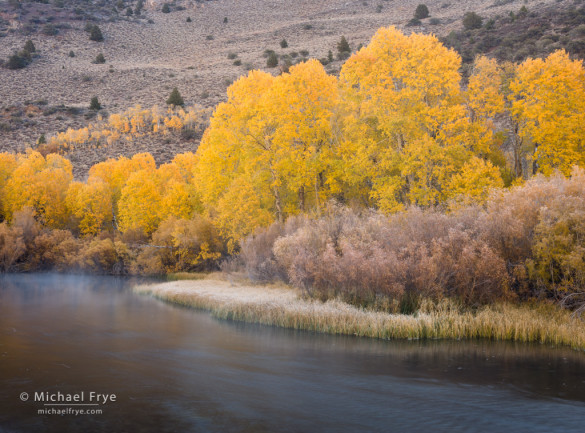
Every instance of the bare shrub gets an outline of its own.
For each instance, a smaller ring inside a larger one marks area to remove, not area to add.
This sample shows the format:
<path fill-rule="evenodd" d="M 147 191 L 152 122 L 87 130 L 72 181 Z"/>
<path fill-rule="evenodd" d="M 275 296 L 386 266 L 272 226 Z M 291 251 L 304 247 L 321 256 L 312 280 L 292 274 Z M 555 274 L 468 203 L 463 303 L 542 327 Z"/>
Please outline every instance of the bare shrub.
<path fill-rule="evenodd" d="M 436 210 L 423 211 L 416 208 L 389 217 L 374 211 L 356 212 L 333 204 L 323 216 L 317 219 L 305 219 L 300 227 L 293 232 L 279 237 L 278 227 L 264 234 L 264 241 L 259 248 L 258 235 L 255 240 L 257 248 L 250 255 L 247 249 L 243 261 L 254 270 L 263 268 L 256 263 L 265 263 L 259 258 L 269 258 L 268 247 L 273 242 L 274 263 L 267 259 L 271 267 L 286 270 L 286 280 L 303 289 L 310 295 L 322 298 L 337 296 L 356 304 L 379 304 L 380 298 L 414 301 L 422 296 L 437 299 L 446 296 L 456 297 L 466 304 L 479 304 L 506 297 L 509 277 L 504 262 L 484 240 L 478 238 L 475 222 L 481 210 L 474 208 L 455 214 L 446 215 Z"/>
<path fill-rule="evenodd" d="M 287 280 L 287 274 L 286 269 L 279 265 L 273 252 L 274 242 L 279 238 L 293 233 L 300 227 L 306 223 L 306 217 L 297 216 L 289 218 L 284 225 L 277 222 L 266 228 L 261 228 L 241 242 L 240 258 L 244 266 L 248 276 L 252 281 L 267 282 L 275 280 Z"/>
<path fill-rule="evenodd" d="M 35 213 L 33 209 L 29 207 L 24 207 L 14 213 L 12 220 L 12 227 L 16 228 L 21 230 L 23 238 L 25 244 L 29 245 L 40 232 L 41 228 L 40 224 L 36 221 L 35 217 Z"/>
<path fill-rule="evenodd" d="M 76 263 L 82 247 L 81 242 L 76 239 L 69 230 L 46 230 L 35 237 L 30 254 L 27 258 L 26 268 L 32 270 L 46 270 L 71 271 L 71 265 Z"/>
<path fill-rule="evenodd" d="M 5 222 L 0 224 L 0 271 L 7 272 L 12 270 L 15 263 L 25 252 L 25 245 L 21 229 L 17 227 L 9 227 L 7 223 Z"/>

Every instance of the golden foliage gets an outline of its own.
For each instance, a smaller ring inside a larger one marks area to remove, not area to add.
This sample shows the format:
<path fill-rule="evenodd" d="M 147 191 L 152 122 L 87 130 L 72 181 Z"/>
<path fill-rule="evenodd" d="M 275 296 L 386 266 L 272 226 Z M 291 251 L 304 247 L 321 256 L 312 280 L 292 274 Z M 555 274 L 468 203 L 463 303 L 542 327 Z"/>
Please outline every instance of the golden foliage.
<path fill-rule="evenodd" d="M 61 228 L 66 226 L 68 221 L 68 214 L 65 202 L 68 188 L 73 177 L 71 163 L 60 155 L 50 154 L 45 158 L 40 153 L 29 150 L 26 154 L 17 155 L 17 164 L 4 188 L 4 206 L 7 219 L 11 220 L 13 213 L 25 207 L 31 207 L 35 212 L 37 217 L 48 227 Z"/>
<path fill-rule="evenodd" d="M 155 105 L 149 109 L 143 109 L 139 104 L 123 112 L 112 114 L 106 119 L 99 117 L 97 122 L 76 130 L 71 128 L 50 137 L 43 149 L 56 149 L 60 153 L 66 153 L 81 147 L 100 147 L 114 144 L 123 138 L 128 144 L 135 139 L 152 134 L 166 134 L 170 131 L 177 131 L 185 129 L 203 130 L 207 124 L 210 111 L 199 106 L 193 106 L 186 109 L 169 107 L 166 111 Z"/>

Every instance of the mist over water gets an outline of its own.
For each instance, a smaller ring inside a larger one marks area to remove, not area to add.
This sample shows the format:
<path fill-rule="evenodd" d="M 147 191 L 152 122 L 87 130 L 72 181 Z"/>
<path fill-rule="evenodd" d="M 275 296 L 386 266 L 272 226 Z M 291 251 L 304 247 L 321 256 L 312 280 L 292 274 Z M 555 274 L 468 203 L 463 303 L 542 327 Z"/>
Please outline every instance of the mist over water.
<path fill-rule="evenodd" d="M 494 342 L 384 341 L 325 335 L 217 320 L 207 313 L 174 306 L 132 292 L 130 279 L 34 274 L 0 276 L 0 432 L 200 432 L 359 432 L 413 431 L 454 432 L 514 431 L 519 432 L 581 432 L 585 423 L 585 353 L 539 345 Z M 97 415 L 38 415 L 44 404 L 31 399 L 35 392 L 90 393 L 115 394 L 118 400 L 99 407 L 104 413 Z M 32 397 L 26 402 L 18 398 L 24 391 Z"/>

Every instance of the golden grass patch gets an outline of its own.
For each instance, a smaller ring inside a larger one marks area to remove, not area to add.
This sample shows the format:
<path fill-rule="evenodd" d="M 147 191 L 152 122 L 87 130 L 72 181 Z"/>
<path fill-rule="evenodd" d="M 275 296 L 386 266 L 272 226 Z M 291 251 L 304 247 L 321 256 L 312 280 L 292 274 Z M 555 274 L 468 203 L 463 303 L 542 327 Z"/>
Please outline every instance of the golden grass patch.
<path fill-rule="evenodd" d="M 350 335 L 386 339 L 485 339 L 530 342 L 569 346 L 575 349 L 585 349 L 585 323 L 577 318 L 572 318 L 569 312 L 552 305 L 539 304 L 529 305 L 515 305 L 505 303 L 484 307 L 476 311 L 462 310 L 448 299 L 438 303 L 423 302 L 420 310 L 414 315 L 392 314 L 361 309 L 337 300 L 324 302 L 303 299 L 298 291 L 284 287 L 261 287 L 244 284 L 235 284 L 225 281 L 205 279 L 188 281 L 176 281 L 152 285 L 141 285 L 134 288 L 137 293 L 147 294 L 168 302 L 210 311 L 217 318 L 255 323 L 325 333 Z"/>

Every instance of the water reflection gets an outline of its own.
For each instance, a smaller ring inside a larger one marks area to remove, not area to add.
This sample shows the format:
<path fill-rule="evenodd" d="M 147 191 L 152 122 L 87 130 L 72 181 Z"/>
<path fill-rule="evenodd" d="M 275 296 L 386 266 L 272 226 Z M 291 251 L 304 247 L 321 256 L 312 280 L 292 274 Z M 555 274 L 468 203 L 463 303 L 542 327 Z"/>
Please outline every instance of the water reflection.
<path fill-rule="evenodd" d="M 585 354 L 568 349 L 496 342 L 436 342 L 383 341 L 323 335 L 217 320 L 205 313 L 179 308 L 130 292 L 125 279 L 34 274 L 0 277 L 0 431 L 16 432 L 53 431 L 239 431 L 248 432 L 279 431 L 301 432 L 310 431 L 446 431 L 581 431 L 585 415 Z M 20 392 L 115 392 L 119 401 L 103 408 L 103 415 L 76 416 L 36 415 L 39 403 L 19 401 Z"/>

